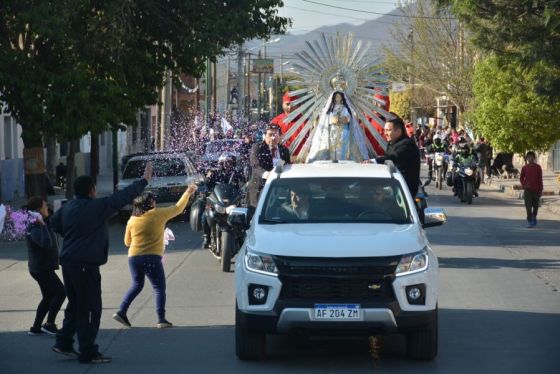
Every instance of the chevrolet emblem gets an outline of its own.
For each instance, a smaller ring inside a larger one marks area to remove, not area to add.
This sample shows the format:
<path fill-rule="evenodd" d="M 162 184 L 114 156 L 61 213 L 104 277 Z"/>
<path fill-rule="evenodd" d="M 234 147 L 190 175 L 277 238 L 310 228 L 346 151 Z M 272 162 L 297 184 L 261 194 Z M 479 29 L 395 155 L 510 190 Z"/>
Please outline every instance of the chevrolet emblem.
<path fill-rule="evenodd" d="M 381 285 L 377 284 L 371 284 L 373 285 L 369 285 L 368 288 L 368 289 L 375 290 L 379 290 L 381 287 Z"/>

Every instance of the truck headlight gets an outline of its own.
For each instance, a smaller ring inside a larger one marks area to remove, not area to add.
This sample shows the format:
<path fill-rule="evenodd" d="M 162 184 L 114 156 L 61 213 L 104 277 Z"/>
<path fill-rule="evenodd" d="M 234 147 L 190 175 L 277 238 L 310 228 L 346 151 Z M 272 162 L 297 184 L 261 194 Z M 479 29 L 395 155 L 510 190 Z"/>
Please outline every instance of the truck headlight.
<path fill-rule="evenodd" d="M 247 251 L 245 255 L 245 265 L 248 270 L 259 273 L 268 275 L 277 276 L 278 274 L 278 270 L 275 264 L 273 259 L 271 255 L 260 254 L 253 252 Z"/>
<path fill-rule="evenodd" d="M 423 271 L 428 268 L 428 253 L 426 248 L 421 251 L 409 254 L 403 255 L 396 269 L 395 274 L 396 276 L 400 276 L 407 275 Z"/>

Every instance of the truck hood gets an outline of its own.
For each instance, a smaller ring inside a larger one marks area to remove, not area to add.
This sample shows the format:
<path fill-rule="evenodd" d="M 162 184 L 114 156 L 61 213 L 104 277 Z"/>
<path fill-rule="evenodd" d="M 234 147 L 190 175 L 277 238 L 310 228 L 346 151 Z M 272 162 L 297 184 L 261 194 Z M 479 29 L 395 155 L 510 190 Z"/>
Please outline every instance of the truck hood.
<path fill-rule="evenodd" d="M 401 225 L 391 224 L 323 224 L 287 224 L 257 225 L 250 229 L 245 245 L 254 251 L 273 255 L 305 257 L 360 257 L 401 255 L 421 250 L 428 244 L 424 231 L 414 224 Z"/>

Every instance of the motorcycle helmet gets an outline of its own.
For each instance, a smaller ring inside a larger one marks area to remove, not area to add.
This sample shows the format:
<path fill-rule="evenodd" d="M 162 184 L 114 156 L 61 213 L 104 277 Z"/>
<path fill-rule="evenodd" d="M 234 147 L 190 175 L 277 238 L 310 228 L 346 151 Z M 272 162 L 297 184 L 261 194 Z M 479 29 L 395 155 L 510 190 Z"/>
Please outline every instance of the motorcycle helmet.
<path fill-rule="evenodd" d="M 236 156 L 234 153 L 230 152 L 225 152 L 220 155 L 220 156 L 218 160 L 219 165 L 221 165 L 226 168 L 234 168 L 236 165 Z"/>
<path fill-rule="evenodd" d="M 433 141 L 435 144 L 440 145 L 441 145 L 442 141 L 441 137 L 439 135 L 435 135 L 437 136 L 434 136 Z"/>
<path fill-rule="evenodd" d="M 460 151 L 462 156 L 464 157 L 468 157 L 470 154 L 470 148 L 468 144 L 463 144 L 461 147 Z"/>

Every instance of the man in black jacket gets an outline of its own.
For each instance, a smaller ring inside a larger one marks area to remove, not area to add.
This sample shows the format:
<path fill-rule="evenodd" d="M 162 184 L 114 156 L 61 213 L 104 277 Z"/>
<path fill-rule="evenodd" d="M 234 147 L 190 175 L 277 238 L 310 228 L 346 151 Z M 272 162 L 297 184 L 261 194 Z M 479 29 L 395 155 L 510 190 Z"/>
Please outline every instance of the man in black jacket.
<path fill-rule="evenodd" d="M 74 181 L 75 199 L 69 201 L 55 213 L 51 221 L 52 229 L 63 237 L 63 245 L 60 255 L 60 263 L 68 300 L 62 328 L 58 333 L 53 351 L 71 357 L 77 357 L 81 363 L 102 363 L 111 362 L 111 358 L 101 354 L 95 341 L 99 327 L 102 310 L 100 266 L 107 262 L 109 242 L 107 220 L 125 205 L 132 203 L 133 199 L 142 193 L 152 176 L 152 164 L 148 162 L 142 179 L 136 181 L 124 189 L 104 198 L 96 198 L 95 182 L 88 176 L 80 176 Z M 77 333 L 80 354 L 73 350 L 73 335 Z"/>
<path fill-rule="evenodd" d="M 270 172 L 281 160 L 286 164 L 290 163 L 290 154 L 288 149 L 280 144 L 280 129 L 278 125 L 274 124 L 269 124 L 264 135 L 264 140 L 253 145 L 250 157 L 250 163 L 252 172 L 248 189 L 249 205 L 250 210 L 254 210 L 257 205 L 259 194 Z"/>
<path fill-rule="evenodd" d="M 386 121 L 384 129 L 385 136 L 388 142 L 388 146 L 384 156 L 376 159 L 378 163 L 384 163 L 385 160 L 391 160 L 403 176 L 413 198 L 416 196 L 419 187 L 420 165 L 420 151 L 413 139 L 408 137 L 405 128 L 403 120 L 397 116 Z"/>

